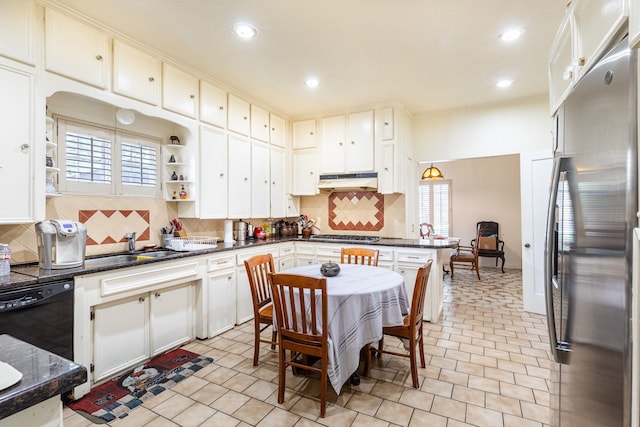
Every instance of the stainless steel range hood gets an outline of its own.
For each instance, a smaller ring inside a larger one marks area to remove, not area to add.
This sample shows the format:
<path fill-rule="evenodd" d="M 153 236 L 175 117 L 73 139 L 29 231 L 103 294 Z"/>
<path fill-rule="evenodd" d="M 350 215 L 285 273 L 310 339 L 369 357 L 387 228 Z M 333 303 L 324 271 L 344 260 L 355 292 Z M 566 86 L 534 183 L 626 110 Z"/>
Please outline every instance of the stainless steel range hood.
<path fill-rule="evenodd" d="M 367 173 L 339 174 L 325 174 L 320 176 L 318 184 L 318 188 L 322 191 L 363 190 L 373 191 L 377 190 L 378 183 L 377 176 L 377 172 L 369 172 Z"/>

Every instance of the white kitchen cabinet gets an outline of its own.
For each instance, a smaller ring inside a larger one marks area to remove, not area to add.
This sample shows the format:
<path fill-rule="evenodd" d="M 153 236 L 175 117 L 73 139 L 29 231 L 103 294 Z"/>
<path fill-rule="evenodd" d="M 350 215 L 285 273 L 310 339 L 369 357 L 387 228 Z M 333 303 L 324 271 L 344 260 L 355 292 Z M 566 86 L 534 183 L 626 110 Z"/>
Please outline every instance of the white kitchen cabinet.
<path fill-rule="evenodd" d="M 285 138 L 285 130 L 286 123 L 284 119 L 270 112 L 269 118 L 270 124 L 270 134 L 269 138 L 271 144 L 281 147 L 285 147 L 286 143 Z"/>
<path fill-rule="evenodd" d="M 148 331 L 149 307 L 148 294 L 135 296 L 96 306 L 93 311 L 93 361 L 94 369 L 92 382 L 97 382 L 115 375 L 129 367 L 142 363 L 149 358 L 149 338 Z"/>
<path fill-rule="evenodd" d="M 318 176 L 316 170 L 318 160 L 314 149 L 310 149 L 306 150 L 294 150 L 292 155 L 293 161 L 292 194 L 297 196 L 306 195 L 316 195 L 317 191 L 317 180 Z"/>
<path fill-rule="evenodd" d="M 0 224 L 12 224 L 29 223 L 44 218 L 45 202 L 45 134 L 44 125 L 38 125 L 35 119 L 36 115 L 34 78 L 31 67 L 0 58 L 0 124 L 3 134 L 0 138 L 0 180 L 3 184 L 3 202 L 0 208 Z M 44 123 L 44 107 L 41 114 Z"/>
<path fill-rule="evenodd" d="M 364 111 L 359 113 L 323 118 L 323 142 L 322 146 L 323 158 L 322 173 L 344 173 L 373 171 L 375 167 L 374 160 L 374 116 L 373 111 Z"/>
<path fill-rule="evenodd" d="M 45 66 L 47 70 L 57 73 L 100 88 L 106 88 L 108 80 L 109 39 L 105 33 L 83 22 L 79 21 L 46 7 L 45 16 Z"/>
<path fill-rule="evenodd" d="M 251 217 L 251 144 L 248 139 L 234 134 L 229 134 L 228 153 L 228 217 L 238 219 Z"/>
<path fill-rule="evenodd" d="M 288 216 L 287 211 L 286 177 L 285 170 L 285 151 L 283 148 L 271 146 L 270 149 L 270 206 L 270 217 L 275 218 Z"/>
<path fill-rule="evenodd" d="M 246 136 L 250 135 L 250 103 L 232 94 L 228 94 L 228 129 L 230 130 Z"/>
<path fill-rule="evenodd" d="M 257 105 L 251 104 L 250 107 L 250 132 L 251 138 L 266 142 L 269 142 L 270 135 L 269 118 L 269 113 L 265 110 Z"/>
<path fill-rule="evenodd" d="M 307 265 L 311 265 L 316 264 L 316 245 L 311 242 L 304 242 L 300 241 L 295 243 L 296 255 L 296 266 Z"/>
<path fill-rule="evenodd" d="M 637 48 L 640 44 L 640 0 L 629 0 L 629 44 L 631 48 Z"/>
<path fill-rule="evenodd" d="M 2 0 L 2 13 L 0 13 L 0 55 L 19 60 L 28 63 L 33 64 L 34 60 L 33 49 L 34 29 L 35 25 L 34 12 L 35 3 L 31 1 L 17 0 Z"/>
<path fill-rule="evenodd" d="M 250 191 L 251 207 L 251 218 L 268 218 L 270 215 L 270 171 L 269 146 L 265 143 L 257 141 L 251 141 L 251 187 Z"/>
<path fill-rule="evenodd" d="M 150 304 L 149 322 L 150 326 L 150 353 L 152 357 L 176 347 L 193 339 L 194 333 L 193 286 L 181 286 L 168 289 L 157 290 L 149 294 Z"/>
<path fill-rule="evenodd" d="M 163 98 L 162 105 L 164 109 L 193 118 L 197 118 L 199 102 L 199 80 L 193 76 L 167 63 L 162 63 L 163 75 L 162 82 L 163 92 L 162 96 Z"/>
<path fill-rule="evenodd" d="M 162 68 L 160 60 L 148 54 L 117 40 L 113 40 L 113 92 L 154 105 L 158 105 L 160 97 L 161 79 Z"/>
<path fill-rule="evenodd" d="M 276 266 L 276 271 L 280 272 L 296 266 L 296 261 L 295 257 L 296 253 L 295 247 L 293 243 L 280 245 L 278 262 Z"/>
<path fill-rule="evenodd" d="M 316 140 L 316 119 L 310 119 L 308 120 L 296 121 L 292 123 L 293 142 L 292 145 L 293 149 L 302 149 L 315 148 L 317 143 Z"/>
<path fill-rule="evenodd" d="M 430 260 L 434 260 L 430 272 L 424 306 L 423 319 L 434 323 L 438 320 L 443 302 L 442 280 L 440 280 L 442 272 L 441 262 L 438 265 L 435 250 L 428 249 L 422 250 L 398 249 L 396 253 L 396 271 L 403 276 L 407 293 L 408 300 L 411 301 L 418 269 Z"/>
<path fill-rule="evenodd" d="M 207 258 L 207 284 L 208 288 L 207 307 L 207 336 L 210 338 L 226 331 L 234 327 L 236 322 L 236 258 L 235 254 L 226 253 L 223 255 L 218 255 Z"/>
<path fill-rule="evenodd" d="M 393 107 L 386 107 L 382 109 L 382 141 L 394 140 L 394 111 Z"/>
<path fill-rule="evenodd" d="M 396 147 L 394 143 L 384 143 L 381 148 L 382 162 L 381 167 L 378 171 L 378 193 L 383 194 L 392 194 L 394 191 L 395 163 L 395 157 L 394 152 Z"/>
<path fill-rule="evenodd" d="M 576 72 L 573 60 L 573 48 L 572 44 L 573 38 L 571 33 L 572 27 L 570 23 L 571 18 L 568 14 L 563 21 L 554 41 L 550 52 L 549 75 L 550 109 L 553 114 L 567 95 L 576 77 Z"/>
<path fill-rule="evenodd" d="M 339 244 L 341 245 L 327 244 L 323 243 L 316 246 L 316 263 L 320 264 L 330 262 L 337 263 L 341 262 L 340 261 L 341 248 L 345 245 Z"/>
<path fill-rule="evenodd" d="M 227 127 L 227 92 L 205 81 L 200 81 L 200 121 L 223 128 Z"/>
<path fill-rule="evenodd" d="M 291 195 L 292 194 L 286 194 L 285 199 L 286 197 L 286 217 L 298 217 L 300 214 L 300 197 Z"/>
<path fill-rule="evenodd" d="M 227 218 L 228 208 L 227 202 L 228 196 L 228 168 L 227 161 L 228 153 L 226 132 L 222 130 L 201 126 L 200 131 L 200 152 L 199 159 L 200 163 L 199 192 L 199 218 L 204 219 Z"/>

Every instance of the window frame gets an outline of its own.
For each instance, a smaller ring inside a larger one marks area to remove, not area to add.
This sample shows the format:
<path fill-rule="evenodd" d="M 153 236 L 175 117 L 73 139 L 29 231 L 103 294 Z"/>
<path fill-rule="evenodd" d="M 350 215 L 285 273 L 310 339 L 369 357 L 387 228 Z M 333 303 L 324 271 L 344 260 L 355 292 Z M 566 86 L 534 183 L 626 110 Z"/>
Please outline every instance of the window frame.
<path fill-rule="evenodd" d="M 57 153 L 58 166 L 60 170 L 58 174 L 58 189 L 61 194 L 88 195 L 126 196 L 162 198 L 162 142 L 160 138 L 75 119 L 61 116 L 54 116 L 56 131 Z M 66 133 L 70 131 L 89 136 L 111 140 L 111 183 L 104 183 L 84 181 L 80 182 L 67 179 Z M 154 148 L 156 160 L 155 167 L 155 185 L 150 186 L 122 183 L 122 155 L 123 139 L 127 143 L 137 144 L 141 146 Z"/>
<path fill-rule="evenodd" d="M 420 180 L 418 188 L 418 215 L 419 223 L 425 222 L 430 224 L 434 227 L 434 231 L 436 235 L 449 237 L 453 235 L 453 221 L 451 203 L 452 205 L 452 182 L 448 179 L 443 179 L 441 180 Z M 434 209 L 435 205 L 434 200 L 434 192 L 433 187 L 437 185 L 446 185 L 448 190 L 447 211 L 447 230 L 443 230 L 442 226 L 434 220 Z M 428 218 L 423 217 L 423 188 L 429 187 L 429 209 Z"/>

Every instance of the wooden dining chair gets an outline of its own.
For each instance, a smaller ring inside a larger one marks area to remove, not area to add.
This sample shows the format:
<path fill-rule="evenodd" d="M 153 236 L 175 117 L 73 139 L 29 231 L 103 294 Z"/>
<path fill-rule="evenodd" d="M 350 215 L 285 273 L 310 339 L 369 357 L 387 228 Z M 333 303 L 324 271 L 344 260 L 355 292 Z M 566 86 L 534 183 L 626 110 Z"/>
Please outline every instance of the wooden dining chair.
<path fill-rule="evenodd" d="M 383 327 L 383 335 L 394 336 L 401 339 L 408 340 L 408 347 L 409 354 L 384 349 L 381 345 L 377 350 L 369 345 L 370 351 L 365 351 L 365 376 L 368 376 L 368 372 L 370 365 L 370 356 L 372 352 L 379 354 L 384 353 L 409 358 L 413 385 L 414 388 L 418 388 L 417 357 L 419 355 L 422 369 L 426 367 L 423 339 L 423 321 L 424 305 L 428 280 L 433 260 L 429 260 L 425 265 L 419 268 L 416 279 L 411 304 L 410 313 L 404 319 L 403 326 L 397 326 Z"/>
<path fill-rule="evenodd" d="M 259 356 L 260 342 L 270 343 L 273 350 L 277 342 L 277 331 L 273 326 L 273 307 L 269 282 L 269 275 L 275 272 L 274 262 L 271 254 L 260 254 L 252 257 L 244 261 L 245 267 L 248 277 L 251 290 L 254 314 L 254 350 L 253 365 L 257 367 Z M 261 339 L 261 332 L 268 327 L 273 327 L 271 340 Z M 261 327 L 262 323 L 266 326 Z"/>
<path fill-rule="evenodd" d="M 321 385 L 320 396 L 320 417 L 325 417 L 328 378 L 327 374 L 328 362 L 328 337 L 327 328 L 322 325 L 328 325 L 327 298 L 327 290 L 326 279 L 300 275 L 279 273 L 271 275 L 271 291 L 273 298 L 276 322 L 278 326 L 279 362 L 278 403 L 282 404 L 284 400 L 286 367 L 299 368 L 309 371 L 319 372 Z M 320 359 L 320 367 L 307 365 L 297 358 L 300 354 Z M 289 359 L 286 355 L 286 350 L 291 351 Z"/>
<path fill-rule="evenodd" d="M 379 250 L 376 250 L 365 248 L 352 247 L 354 248 L 341 248 L 341 264 L 356 264 L 376 266 L 378 265 Z"/>

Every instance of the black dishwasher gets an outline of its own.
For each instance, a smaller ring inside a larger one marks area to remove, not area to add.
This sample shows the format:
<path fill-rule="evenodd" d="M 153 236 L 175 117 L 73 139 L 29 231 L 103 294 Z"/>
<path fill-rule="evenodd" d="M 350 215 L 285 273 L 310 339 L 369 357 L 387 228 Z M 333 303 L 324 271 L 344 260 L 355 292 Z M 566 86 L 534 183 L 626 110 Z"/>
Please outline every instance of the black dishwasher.
<path fill-rule="evenodd" d="M 73 280 L 66 280 L 33 285 L 18 289 L 0 292 L 0 334 L 8 334 L 14 337 L 73 361 L 74 288 Z"/>

